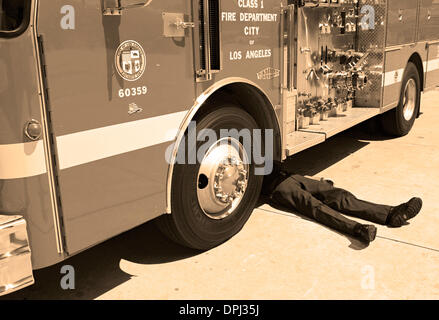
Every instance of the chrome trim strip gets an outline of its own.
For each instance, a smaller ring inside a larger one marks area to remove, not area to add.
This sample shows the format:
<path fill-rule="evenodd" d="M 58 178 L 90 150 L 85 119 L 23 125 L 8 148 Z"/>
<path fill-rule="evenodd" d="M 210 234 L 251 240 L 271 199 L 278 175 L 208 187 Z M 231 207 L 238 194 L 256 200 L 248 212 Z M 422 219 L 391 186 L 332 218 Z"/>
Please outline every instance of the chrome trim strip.
<path fill-rule="evenodd" d="M 394 48 L 386 48 L 386 52 L 385 50 L 386 53 L 398 51 L 402 50 L 402 47 L 398 47 Z"/>
<path fill-rule="evenodd" d="M 35 0 L 34 7 L 33 20 L 31 24 L 31 27 L 33 31 L 33 35 L 32 40 L 35 48 L 34 52 L 35 56 L 38 79 L 40 102 L 40 107 L 42 118 L 43 141 L 45 153 L 46 166 L 48 175 L 50 194 L 54 226 L 57 251 L 59 254 L 63 254 L 64 250 L 61 227 L 60 223 L 59 206 L 56 189 L 55 179 L 54 174 L 53 155 L 50 143 L 50 136 L 47 118 L 46 94 L 44 86 L 43 74 L 41 68 L 41 64 L 40 49 L 38 41 L 37 26 L 38 11 L 39 5 L 39 0 Z"/>
<path fill-rule="evenodd" d="M 4 288 L 0 287 L 0 296 L 2 296 L 10 294 L 16 291 L 20 290 L 24 288 L 32 285 L 35 283 L 34 278 L 33 276 L 30 276 L 15 283 L 9 284 L 7 288 Z"/>
<path fill-rule="evenodd" d="M 210 19 L 209 0 L 201 0 L 205 2 L 204 3 L 203 10 L 204 8 L 203 16 L 204 14 L 204 37 L 205 53 L 204 51 L 205 59 L 205 79 L 203 80 L 208 80 L 208 81 L 212 79 L 211 66 L 211 54 L 210 39 Z"/>
<path fill-rule="evenodd" d="M 168 171 L 166 193 L 166 213 L 171 215 L 171 198 L 172 182 L 172 178 L 174 167 L 174 163 L 176 159 L 179 145 L 184 136 L 185 132 L 188 127 L 190 122 L 202 106 L 211 95 L 221 88 L 227 85 L 235 83 L 243 83 L 248 84 L 253 86 L 262 92 L 269 101 L 272 106 L 275 112 L 275 109 L 273 104 L 266 92 L 255 83 L 247 79 L 238 77 L 229 77 L 231 78 L 226 78 L 219 81 L 214 84 L 201 94 L 196 100 L 194 104 L 189 111 L 180 126 L 171 157 L 169 166 Z M 279 128 L 282 128 L 277 117 L 276 118 L 277 123 L 278 121 Z"/>
<path fill-rule="evenodd" d="M 387 53 L 388 52 L 396 51 L 404 49 L 406 47 L 413 47 L 417 45 L 419 43 L 417 42 L 412 42 L 414 43 L 409 43 L 400 45 L 390 46 L 385 48 L 385 52 Z"/>

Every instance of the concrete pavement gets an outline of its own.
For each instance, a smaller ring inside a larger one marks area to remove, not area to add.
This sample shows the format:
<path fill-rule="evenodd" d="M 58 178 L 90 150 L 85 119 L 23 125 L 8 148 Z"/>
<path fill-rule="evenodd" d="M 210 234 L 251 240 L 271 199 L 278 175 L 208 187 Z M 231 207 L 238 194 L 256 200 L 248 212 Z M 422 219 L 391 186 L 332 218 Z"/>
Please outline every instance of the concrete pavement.
<path fill-rule="evenodd" d="M 162 236 L 150 222 L 146 224 L 84 252 L 59 265 L 35 272 L 37 285 L 6 297 L 16 299 L 225 299 L 439 299 L 439 205 L 438 201 L 439 183 L 439 90 L 424 94 L 422 106 L 423 115 L 418 119 L 412 132 L 407 137 L 396 139 L 367 134 L 357 128 L 341 134 L 322 144 L 288 159 L 288 165 L 299 173 L 330 178 L 338 185 L 367 200 L 396 205 L 416 195 L 424 199 L 423 211 L 410 225 L 400 229 L 379 228 L 377 240 L 367 247 L 356 241 L 294 214 L 283 212 L 266 205 L 259 207 L 241 232 L 228 242 L 212 250 L 202 253 L 175 245 Z M 61 266 L 66 264 L 74 266 L 76 273 L 76 290 L 66 292 L 60 288 Z"/>

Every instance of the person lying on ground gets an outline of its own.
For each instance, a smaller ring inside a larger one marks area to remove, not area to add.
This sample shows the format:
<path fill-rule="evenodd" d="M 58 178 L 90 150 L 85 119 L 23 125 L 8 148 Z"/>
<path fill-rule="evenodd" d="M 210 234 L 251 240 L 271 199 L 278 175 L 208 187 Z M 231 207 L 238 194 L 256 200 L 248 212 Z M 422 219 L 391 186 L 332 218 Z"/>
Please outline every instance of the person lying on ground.
<path fill-rule="evenodd" d="M 405 203 L 395 206 L 377 204 L 358 199 L 351 192 L 335 187 L 333 181 L 323 179 L 317 180 L 291 173 L 283 169 L 280 164 L 276 164 L 272 173 L 264 178 L 264 183 L 262 194 L 267 197 L 270 205 L 279 206 L 293 210 L 315 221 L 340 232 L 359 239 L 367 244 L 376 239 L 377 229 L 374 225 L 363 224 L 347 218 L 343 214 L 382 225 L 397 228 L 405 225 L 419 213 L 422 207 L 422 199 L 415 197 Z"/>

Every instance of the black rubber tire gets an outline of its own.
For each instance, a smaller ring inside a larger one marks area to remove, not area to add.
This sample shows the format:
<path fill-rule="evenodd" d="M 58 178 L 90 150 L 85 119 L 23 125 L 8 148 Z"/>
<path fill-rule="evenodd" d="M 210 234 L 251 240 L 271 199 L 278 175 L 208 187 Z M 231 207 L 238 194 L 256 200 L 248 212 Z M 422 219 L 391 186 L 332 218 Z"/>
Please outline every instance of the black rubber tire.
<path fill-rule="evenodd" d="M 421 83 L 418 70 L 415 64 L 409 62 L 404 73 L 401 89 L 399 103 L 397 108 L 393 109 L 382 115 L 382 128 L 384 132 L 392 136 L 401 137 L 406 135 L 410 132 L 419 113 L 420 108 L 421 94 Z M 403 100 L 404 92 L 407 83 L 410 79 L 414 79 L 417 87 L 417 93 L 415 110 L 411 119 L 408 121 L 404 118 L 403 109 Z"/>
<path fill-rule="evenodd" d="M 207 250 L 217 246 L 234 236 L 242 229 L 253 211 L 261 191 L 263 176 L 255 176 L 255 170 L 254 161 L 251 162 L 248 185 L 245 195 L 233 214 L 221 220 L 212 219 L 205 214 L 200 207 L 197 195 L 197 188 L 199 163 L 187 165 L 176 164 L 174 168 L 171 196 L 172 202 L 172 214 L 159 217 L 156 221 L 157 225 L 162 232 L 172 240 L 184 246 L 200 250 Z M 197 123 L 197 132 L 205 128 L 215 129 L 219 138 L 219 129 L 226 129 L 258 129 L 257 123 L 247 112 L 232 104 L 224 104 L 213 111 L 203 116 Z M 197 150 L 205 142 L 197 142 Z"/>

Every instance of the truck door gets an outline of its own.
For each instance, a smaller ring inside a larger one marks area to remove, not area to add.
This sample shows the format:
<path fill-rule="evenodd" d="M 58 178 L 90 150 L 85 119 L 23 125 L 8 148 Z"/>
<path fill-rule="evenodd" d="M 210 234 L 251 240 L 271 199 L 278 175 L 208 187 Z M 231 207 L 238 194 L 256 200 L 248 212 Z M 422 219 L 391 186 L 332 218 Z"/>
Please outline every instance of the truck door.
<path fill-rule="evenodd" d="M 439 43 L 438 39 L 439 31 L 439 1 L 435 0 L 422 0 L 421 3 L 419 21 L 419 40 L 424 40 L 428 41 L 428 60 L 425 67 L 426 75 L 425 88 L 427 89 L 435 86 L 439 84 Z"/>
<path fill-rule="evenodd" d="M 388 21 L 387 42 L 387 46 L 392 46 L 411 43 L 415 43 L 417 15 L 418 5 L 418 1 L 414 0 L 388 0 Z"/>
<path fill-rule="evenodd" d="M 165 212 L 166 167 L 165 152 L 188 109 L 193 105 L 194 87 L 194 74 L 190 25 L 184 23 L 191 20 L 191 3 L 186 0 L 119 0 L 115 1 L 109 0 L 41 0 L 39 5 L 38 32 L 43 50 L 51 122 L 57 159 L 57 181 L 62 208 L 62 216 L 68 253 L 73 253 L 132 228 Z"/>
<path fill-rule="evenodd" d="M 421 0 L 419 19 L 419 40 L 437 40 L 439 29 L 439 1 L 435 0 Z"/>

